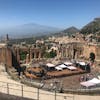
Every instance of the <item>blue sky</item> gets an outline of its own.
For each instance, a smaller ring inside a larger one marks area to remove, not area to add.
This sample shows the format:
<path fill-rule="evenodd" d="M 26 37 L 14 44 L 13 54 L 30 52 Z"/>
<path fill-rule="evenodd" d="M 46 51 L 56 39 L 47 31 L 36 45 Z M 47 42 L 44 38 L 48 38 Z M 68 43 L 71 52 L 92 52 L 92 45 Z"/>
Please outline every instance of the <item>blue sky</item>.
<path fill-rule="evenodd" d="M 75 26 L 79 28 L 80 28 L 85 25 L 89 22 L 93 20 L 96 17 L 100 17 L 100 0 L 0 0 L 0 28 L 19 25 L 30 23 L 36 23 L 38 24 L 50 26 L 62 28 L 66 28 L 71 26 Z"/>

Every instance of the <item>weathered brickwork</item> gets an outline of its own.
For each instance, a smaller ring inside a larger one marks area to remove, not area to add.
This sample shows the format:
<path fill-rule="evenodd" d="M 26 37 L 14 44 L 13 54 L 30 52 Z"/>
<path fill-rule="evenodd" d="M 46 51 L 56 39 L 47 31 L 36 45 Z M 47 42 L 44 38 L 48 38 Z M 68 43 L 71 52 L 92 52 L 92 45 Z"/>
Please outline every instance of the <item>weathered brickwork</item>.
<path fill-rule="evenodd" d="M 30 46 L 32 47 L 22 46 L 10 46 L 4 45 L 6 46 L 0 46 L 0 63 L 3 63 L 8 65 L 9 66 L 19 66 L 21 59 L 21 52 L 25 52 L 26 54 L 26 58 L 24 59 L 25 63 L 29 63 L 32 59 L 39 59 L 44 58 L 44 49 L 42 49 L 42 45 L 39 49 L 39 47 L 34 47 Z M 68 42 L 70 43 L 60 44 L 56 44 L 55 42 L 56 46 L 56 50 L 57 54 L 56 58 L 58 59 L 65 58 L 74 59 L 78 59 L 82 58 L 83 59 L 87 59 L 89 60 L 90 53 L 94 53 L 96 58 L 95 60 L 100 60 L 100 45 L 98 44 L 89 43 L 73 42 Z M 48 47 L 48 45 L 46 45 L 45 50 L 49 50 Z"/>
<path fill-rule="evenodd" d="M 12 66 L 12 52 L 10 48 L 6 47 L 2 47 L 1 49 L 0 47 L 0 63 L 8 64 L 6 65 L 8 66 Z"/>

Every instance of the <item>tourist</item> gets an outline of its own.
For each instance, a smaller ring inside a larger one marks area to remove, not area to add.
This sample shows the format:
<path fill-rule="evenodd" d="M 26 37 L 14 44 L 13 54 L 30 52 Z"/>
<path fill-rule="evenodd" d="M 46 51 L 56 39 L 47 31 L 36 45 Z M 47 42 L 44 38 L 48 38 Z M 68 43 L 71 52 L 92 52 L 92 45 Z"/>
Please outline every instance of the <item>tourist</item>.
<path fill-rule="evenodd" d="M 80 82 L 85 81 L 85 76 L 84 75 L 80 77 L 79 80 Z"/>

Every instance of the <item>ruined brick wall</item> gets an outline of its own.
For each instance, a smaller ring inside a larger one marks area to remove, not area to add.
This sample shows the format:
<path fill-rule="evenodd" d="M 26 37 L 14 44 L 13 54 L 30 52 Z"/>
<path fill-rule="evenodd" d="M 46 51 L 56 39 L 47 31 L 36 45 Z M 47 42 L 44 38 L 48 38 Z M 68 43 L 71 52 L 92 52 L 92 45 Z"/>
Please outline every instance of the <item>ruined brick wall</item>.
<path fill-rule="evenodd" d="M 96 55 L 95 56 L 97 60 L 99 58 L 100 60 L 100 53 L 99 49 L 100 51 L 100 46 L 97 45 L 87 44 L 83 46 L 85 47 L 84 48 L 83 55 L 86 56 L 84 57 L 88 59 L 90 55 L 91 51 L 92 52 Z"/>
<path fill-rule="evenodd" d="M 74 51 L 75 50 L 76 50 L 75 59 L 83 57 L 87 59 L 89 59 L 90 54 L 92 51 L 95 55 L 97 61 L 99 59 L 100 61 L 100 45 L 94 44 L 80 43 L 70 43 L 66 45 L 67 49 L 66 47 L 66 52 L 65 52 L 67 56 L 65 57 L 68 57 L 72 59 L 73 59 Z"/>
<path fill-rule="evenodd" d="M 6 48 L 6 61 L 7 65 L 11 67 L 12 65 L 12 50 L 10 48 Z"/>
<path fill-rule="evenodd" d="M 65 47 L 66 51 L 62 53 L 66 53 L 66 57 L 70 58 L 71 59 L 75 59 L 80 58 L 83 54 L 83 49 L 84 51 L 83 44 L 75 43 L 70 43 L 66 44 L 66 49 Z"/>
<path fill-rule="evenodd" d="M 13 63 L 14 61 L 13 66 L 15 63 L 16 62 L 20 63 L 21 59 L 21 52 L 25 52 L 26 54 L 25 62 L 29 63 L 31 60 L 31 59 L 35 58 L 33 59 L 38 58 L 42 58 L 43 56 L 42 55 L 42 51 L 43 53 L 42 49 L 33 47 L 32 48 L 28 47 L 16 47 L 14 48 L 13 46 Z M 17 63 L 17 65 L 18 65 L 18 64 Z"/>
<path fill-rule="evenodd" d="M 5 56 L 5 49 L 4 48 L 0 48 L 0 63 L 5 63 L 5 59 L 6 61 Z"/>
<path fill-rule="evenodd" d="M 4 47 L 2 48 L 0 48 L 0 63 L 8 64 L 6 65 L 8 66 L 12 66 L 12 52 L 10 48 L 6 47 L 7 48 Z"/>
<path fill-rule="evenodd" d="M 99 60 L 100 60 L 100 46 L 99 44 L 96 48 L 96 59 Z"/>

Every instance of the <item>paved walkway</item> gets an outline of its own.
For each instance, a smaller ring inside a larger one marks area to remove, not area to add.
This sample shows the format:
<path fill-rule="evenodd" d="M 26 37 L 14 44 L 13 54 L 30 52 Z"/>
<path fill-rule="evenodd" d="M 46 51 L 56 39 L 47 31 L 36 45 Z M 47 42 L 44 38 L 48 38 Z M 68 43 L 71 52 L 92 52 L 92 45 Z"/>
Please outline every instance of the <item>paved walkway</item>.
<path fill-rule="evenodd" d="M 100 96 L 94 96 L 80 95 L 64 94 L 57 93 L 56 95 L 57 95 L 55 99 L 55 93 L 50 92 L 42 90 L 37 91 L 39 90 L 38 89 L 33 87 L 31 87 L 24 85 L 19 82 L 17 82 L 11 79 L 10 76 L 8 76 L 4 69 L 4 66 L 0 65 L 0 92 L 13 95 L 27 97 L 27 98 L 38 99 L 39 97 L 39 100 L 100 100 Z M 39 92 L 39 96 L 38 94 Z M 10 84 L 7 84 L 8 83 Z"/>

